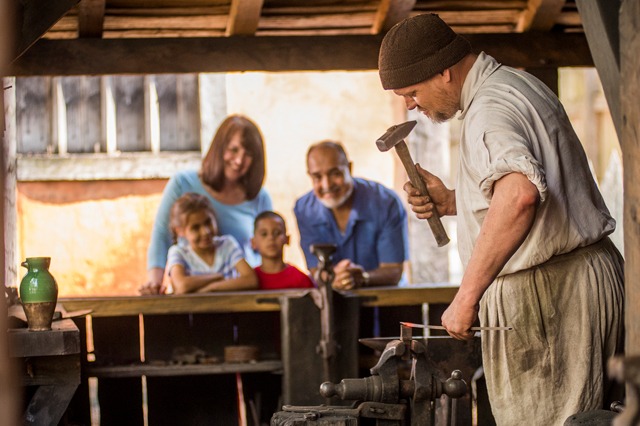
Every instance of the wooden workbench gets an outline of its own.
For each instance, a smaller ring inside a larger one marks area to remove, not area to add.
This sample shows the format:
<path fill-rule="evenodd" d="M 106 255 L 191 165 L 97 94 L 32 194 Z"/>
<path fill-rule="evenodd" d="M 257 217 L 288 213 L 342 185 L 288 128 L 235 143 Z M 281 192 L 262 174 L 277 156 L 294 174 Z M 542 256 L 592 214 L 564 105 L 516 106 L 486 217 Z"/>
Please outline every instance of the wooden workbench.
<path fill-rule="evenodd" d="M 179 422 L 190 424 L 182 415 L 188 411 L 191 421 L 208 416 L 213 411 L 220 422 L 234 422 L 235 390 L 235 373 L 242 373 L 248 401 L 258 394 L 262 395 L 262 418 L 268 420 L 282 394 L 281 404 L 314 405 L 326 402 L 318 394 L 319 385 L 322 381 L 322 362 L 316 349 L 319 342 L 320 320 L 316 301 L 319 291 L 295 290 L 220 292 L 204 294 L 71 298 L 62 298 L 58 300 L 68 312 L 91 310 L 87 333 L 93 337 L 87 357 L 95 361 L 82 363 L 84 375 L 97 378 L 102 419 L 111 425 L 129 421 L 142 422 L 142 393 L 148 394 L 148 422 Z M 388 327 L 389 333 L 398 334 L 400 320 L 421 322 L 423 304 L 448 304 L 454 297 L 458 287 L 450 284 L 426 284 L 404 287 L 372 287 L 341 293 L 337 298 L 336 338 L 341 346 L 339 368 L 336 374 L 340 377 L 357 377 L 362 349 L 357 337 L 373 337 L 368 331 L 361 335 L 360 325 L 363 318 L 371 318 L 373 309 L 379 309 L 382 318 L 393 325 Z M 247 364 L 212 363 L 186 365 L 172 362 L 172 348 L 195 346 L 214 356 L 220 356 L 224 347 L 235 343 L 232 331 L 238 328 L 240 343 L 257 345 L 262 355 L 258 362 Z"/>

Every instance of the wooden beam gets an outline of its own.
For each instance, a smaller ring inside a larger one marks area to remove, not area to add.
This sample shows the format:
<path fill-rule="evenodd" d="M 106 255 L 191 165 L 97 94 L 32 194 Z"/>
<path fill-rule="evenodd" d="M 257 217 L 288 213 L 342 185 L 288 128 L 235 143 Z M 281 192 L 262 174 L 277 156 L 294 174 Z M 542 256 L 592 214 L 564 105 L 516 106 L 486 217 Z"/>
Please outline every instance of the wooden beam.
<path fill-rule="evenodd" d="M 555 24 L 562 10 L 562 8 L 566 1 L 564 0 L 529 0 L 526 9 L 523 11 L 516 27 L 516 31 L 521 32 L 533 30 L 544 31 L 550 30 Z"/>
<path fill-rule="evenodd" d="M 23 56 L 10 65 L 10 75 L 21 76 L 180 73 L 249 71 L 376 70 L 381 37 L 373 35 L 357 36 L 247 37 L 172 39 L 108 39 L 40 40 Z M 467 36 L 476 50 L 483 50 L 497 58 L 502 63 L 518 67 L 555 67 L 592 66 L 593 63 L 584 34 L 524 33 L 520 34 L 475 34 Z M 527 46 L 526 51 L 520 46 Z"/>
<path fill-rule="evenodd" d="M 376 15 L 371 31 L 372 34 L 376 34 L 385 33 L 393 27 L 397 23 L 410 16 L 410 13 L 413 9 L 416 3 L 416 0 L 381 0 Z"/>
<path fill-rule="evenodd" d="M 638 100 L 640 96 L 640 58 L 637 53 L 640 52 L 640 39 L 637 35 L 640 31 L 640 6 L 637 0 L 622 0 L 620 11 L 620 54 L 621 76 L 620 80 L 621 112 L 621 145 L 623 154 L 624 176 L 624 233 L 625 263 L 625 327 L 626 331 L 625 342 L 626 346 L 625 351 L 626 356 L 640 355 L 640 298 L 640 283 L 637 278 L 640 274 L 640 108 Z"/>
<path fill-rule="evenodd" d="M 101 38 L 103 33 L 103 28 L 105 13 L 105 0 L 82 0 L 79 6 L 78 23 L 79 33 L 79 37 L 84 38 Z"/>
<path fill-rule="evenodd" d="M 227 36 L 238 35 L 254 35 L 257 30 L 261 15 L 264 0 L 232 0 L 227 25 L 226 34 Z"/>
<path fill-rule="evenodd" d="M 23 0 L 19 2 L 18 13 L 19 22 L 23 23 L 20 27 L 16 29 L 20 32 L 16 35 L 16 43 L 13 57 L 17 58 L 21 55 L 32 45 L 38 40 L 63 16 L 74 6 L 80 1 L 78 0 L 61 0 L 51 1 Z"/>
<path fill-rule="evenodd" d="M 575 0 L 582 20 L 585 33 L 603 88 L 619 140 L 621 139 L 622 119 L 620 105 L 620 46 L 618 20 L 619 20 L 620 0 Z"/>

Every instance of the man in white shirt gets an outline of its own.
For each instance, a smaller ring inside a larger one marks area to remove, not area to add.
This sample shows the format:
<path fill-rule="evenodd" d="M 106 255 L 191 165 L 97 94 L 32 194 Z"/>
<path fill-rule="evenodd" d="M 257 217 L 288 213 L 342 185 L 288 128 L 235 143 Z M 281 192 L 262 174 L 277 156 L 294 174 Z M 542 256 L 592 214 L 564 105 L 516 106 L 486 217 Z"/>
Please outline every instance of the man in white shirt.
<path fill-rule="evenodd" d="M 387 33 L 380 49 L 379 72 L 383 87 L 404 98 L 408 110 L 417 109 L 437 123 L 451 119 L 461 110 L 462 129 L 456 190 L 448 190 L 439 178 L 419 168 L 432 199 L 422 196 L 409 182 L 405 186 L 412 209 L 422 220 L 430 217 L 434 208 L 442 215 L 458 215 L 458 246 L 465 270 L 458 293 L 441 318 L 449 334 L 458 339 L 472 338 L 471 325 L 479 318 L 482 326 L 511 326 L 513 331 L 482 332 L 483 363 L 492 410 L 498 425 L 562 425 L 571 414 L 605 407 L 610 384 L 603 369 L 608 357 L 623 350 L 623 259 L 607 236 L 616 226 L 592 177 L 585 153 L 556 95 L 532 75 L 500 64 L 489 55 L 472 53 L 469 43 L 435 15 L 425 14 L 404 20 Z"/>

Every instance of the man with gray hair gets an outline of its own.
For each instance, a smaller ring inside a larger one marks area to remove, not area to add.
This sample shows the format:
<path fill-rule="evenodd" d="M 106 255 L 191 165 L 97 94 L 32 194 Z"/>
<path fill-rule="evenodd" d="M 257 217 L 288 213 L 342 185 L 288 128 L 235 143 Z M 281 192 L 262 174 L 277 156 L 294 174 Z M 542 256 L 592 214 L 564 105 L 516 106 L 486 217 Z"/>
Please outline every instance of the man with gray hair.
<path fill-rule="evenodd" d="M 342 144 L 326 139 L 313 145 L 307 150 L 307 170 L 314 189 L 297 200 L 294 209 L 300 233 L 300 243 L 309 269 L 314 273 L 317 268 L 318 259 L 311 253 L 310 245 L 322 243 L 335 244 L 337 249 L 333 256 L 335 277 L 331 286 L 337 290 L 349 290 L 355 288 L 369 286 L 394 285 L 399 283 L 403 274 L 403 263 L 408 257 L 408 232 L 407 215 L 400 199 L 395 192 L 379 183 L 352 176 L 350 162 Z"/>
<path fill-rule="evenodd" d="M 556 94 L 530 74 L 502 65 L 486 53 L 473 54 L 470 44 L 436 15 L 426 14 L 409 18 L 394 26 L 383 38 L 379 56 L 379 75 L 384 88 L 403 98 L 409 110 L 416 109 L 436 122 L 445 122 L 458 114 L 462 122 L 459 165 L 455 191 L 448 189 L 438 177 L 418 168 L 432 198 L 421 196 L 409 181 L 405 186 L 409 203 L 419 219 L 429 218 L 435 208 L 440 215 L 458 215 L 458 246 L 465 270 L 457 295 L 442 316 L 442 324 L 455 339 L 471 339 L 470 327 L 478 318 L 482 326 L 511 326 L 513 331 L 482 331 L 483 363 L 493 415 L 499 425 L 562 425 L 572 414 L 606 407 L 609 389 L 604 367 L 608 358 L 623 349 L 623 259 L 607 236 L 616 228 L 592 175 L 583 149 Z"/>

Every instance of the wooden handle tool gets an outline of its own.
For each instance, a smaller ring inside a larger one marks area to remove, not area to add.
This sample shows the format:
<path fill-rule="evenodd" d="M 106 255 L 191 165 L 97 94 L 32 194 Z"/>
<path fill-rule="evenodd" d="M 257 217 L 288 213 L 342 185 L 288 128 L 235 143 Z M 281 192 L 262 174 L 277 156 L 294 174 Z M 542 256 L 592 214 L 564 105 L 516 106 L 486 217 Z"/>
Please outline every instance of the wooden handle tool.
<path fill-rule="evenodd" d="M 430 197 L 427 187 L 419 174 L 415 164 L 412 159 L 409 151 L 404 139 L 411 131 L 417 122 L 414 120 L 390 127 L 376 142 L 378 149 L 383 152 L 387 151 L 395 146 L 396 152 L 402 163 L 407 173 L 412 184 L 423 195 Z M 450 240 L 436 210 L 434 208 L 433 215 L 428 219 L 428 223 L 439 247 L 445 246 Z"/>

